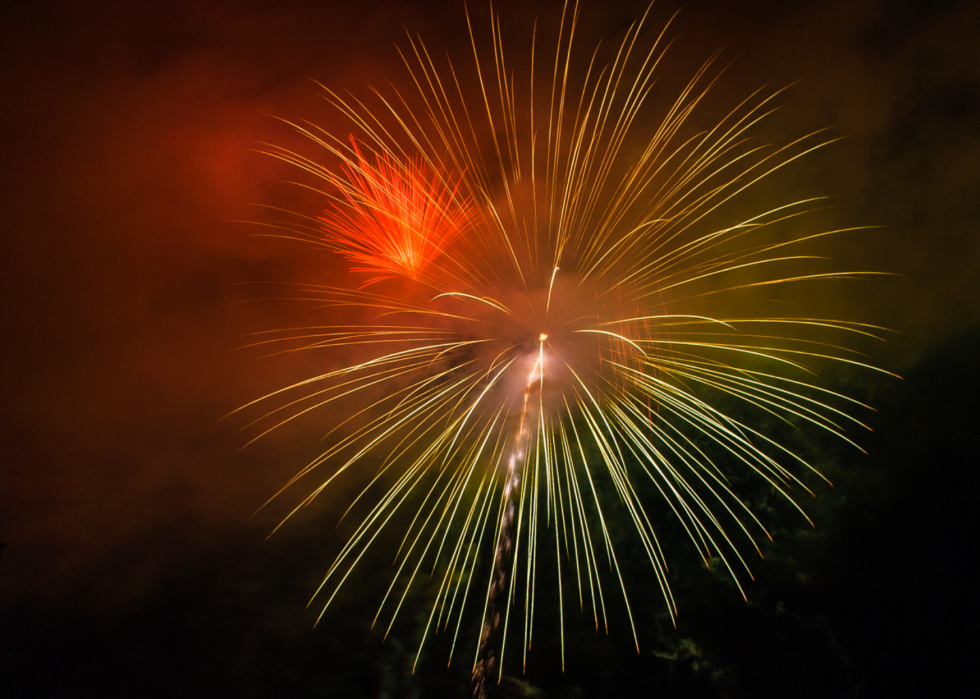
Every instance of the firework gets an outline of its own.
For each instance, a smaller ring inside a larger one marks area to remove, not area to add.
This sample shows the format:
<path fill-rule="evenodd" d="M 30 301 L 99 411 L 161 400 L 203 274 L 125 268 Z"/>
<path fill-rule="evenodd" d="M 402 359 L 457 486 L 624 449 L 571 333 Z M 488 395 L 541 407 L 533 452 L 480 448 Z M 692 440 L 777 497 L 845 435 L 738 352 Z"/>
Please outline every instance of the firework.
<path fill-rule="evenodd" d="M 458 195 L 459 181 L 449 187 L 439 172 L 428 177 L 423 163 L 417 158 L 404 165 L 395 161 L 387 151 L 378 155 L 376 166 L 372 166 L 352 140 L 352 150 L 357 162 L 341 166 L 344 179 L 335 181 L 348 206 L 331 205 L 320 218 L 323 222 L 325 240 L 350 261 L 361 266 L 352 268 L 354 272 L 382 273 L 366 282 L 373 283 L 397 274 L 415 279 L 464 231 L 473 215 L 472 202 Z"/>
<path fill-rule="evenodd" d="M 607 524 L 612 516 L 631 523 L 671 617 L 676 613 L 664 549 L 654 524 L 661 512 L 672 513 L 707 565 L 721 565 L 738 585 L 750 572 L 744 555 L 767 530 L 730 484 L 733 471 L 750 472 L 796 508 L 810 465 L 763 425 L 773 421 L 825 431 L 841 437 L 861 403 L 819 385 L 818 368 L 832 362 L 872 369 L 846 347 L 846 337 L 875 336 L 879 328 L 845 320 L 771 314 L 761 292 L 862 276 L 829 268 L 810 250 L 824 237 L 844 231 L 811 231 L 801 225 L 818 200 L 790 201 L 745 215 L 746 193 L 824 142 L 814 133 L 780 147 L 757 146 L 752 138 L 772 114 L 774 93 L 754 92 L 706 131 L 688 126 L 718 76 L 711 59 L 669 104 L 651 90 L 668 42 L 639 19 L 605 58 L 575 49 L 578 7 L 564 8 L 554 51 L 540 57 L 536 30 L 527 71 L 519 81 L 505 62 L 499 19 L 492 15 L 487 52 L 469 25 L 474 54 L 464 64 L 438 63 L 420 38 L 410 38 L 403 56 L 410 80 L 389 94 L 374 92 L 377 106 L 324 89 L 326 98 L 351 125 L 340 134 L 292 123 L 322 151 L 311 157 L 271 146 L 270 153 L 320 178 L 325 210 L 312 225 L 280 226 L 349 260 L 358 282 L 349 286 L 303 286 L 301 297 L 356 318 L 347 324 L 282 330 L 255 341 L 334 355 L 333 368 L 254 402 L 276 405 L 256 419 L 262 435 L 301 415 L 332 415 L 327 448 L 286 485 L 317 481 L 299 510 L 346 473 L 363 487 L 345 514 L 359 512 L 353 531 L 314 596 L 325 612 L 368 551 L 383 542 L 397 544 L 391 581 L 374 621 L 390 631 L 413 584 L 432 578 L 437 589 L 421 641 L 435 632 L 450 633 L 455 650 L 466 618 L 483 619 L 473 672 L 478 695 L 491 668 L 502 673 L 504 651 L 516 644 L 525 659 L 533 637 L 539 566 L 554 566 L 563 657 L 566 607 L 586 609 L 597 629 L 606 625 L 608 604 L 623 602 L 639 645 L 616 541 Z"/>

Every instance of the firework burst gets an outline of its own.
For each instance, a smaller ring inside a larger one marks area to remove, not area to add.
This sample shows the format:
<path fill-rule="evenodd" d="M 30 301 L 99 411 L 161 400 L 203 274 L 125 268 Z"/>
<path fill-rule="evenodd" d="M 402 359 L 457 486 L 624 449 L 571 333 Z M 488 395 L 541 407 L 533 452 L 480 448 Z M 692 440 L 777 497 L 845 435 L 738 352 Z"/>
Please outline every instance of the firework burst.
<path fill-rule="evenodd" d="M 413 585 L 432 578 L 437 592 L 421 636 L 447 631 L 456 645 L 466 618 L 483 619 L 474 662 L 475 693 L 514 643 L 526 656 L 533 636 L 539 567 L 554 566 L 562 644 L 568 606 L 585 609 L 598 628 L 606 625 L 607 607 L 618 597 L 634 623 L 610 517 L 630 522 L 671 616 L 676 614 L 664 548 L 654 525 L 660 512 L 672 513 L 707 565 L 721 565 L 738 585 L 750 572 L 743 553 L 769 534 L 730 483 L 735 469 L 753 474 L 802 513 L 796 499 L 814 468 L 761 425 L 772 418 L 841 437 L 859 403 L 819 385 L 817 368 L 832 362 L 870 368 L 841 338 L 876 335 L 878 328 L 846 320 L 766 314 L 760 291 L 864 276 L 827 268 L 810 250 L 820 239 L 843 231 L 798 231 L 817 200 L 790 201 L 740 216 L 747 192 L 825 142 L 815 133 L 780 147 L 757 146 L 752 138 L 772 112 L 775 93 L 755 92 L 706 130 L 692 132 L 688 125 L 718 76 L 710 59 L 656 116 L 651 97 L 655 74 L 666 50 L 664 31 L 649 37 L 641 17 L 606 57 L 574 51 L 579 10 L 565 7 L 554 52 L 540 58 L 536 30 L 526 79 L 518 81 L 506 64 L 499 18 L 491 16 L 490 51 L 481 48 L 470 24 L 473 53 L 466 66 L 436 62 L 422 40 L 410 37 L 403 58 L 410 75 L 406 88 L 374 93 L 375 105 L 325 89 L 326 99 L 351 125 L 339 135 L 302 124 L 291 125 L 323 151 L 314 158 L 271 146 L 270 153 L 315 175 L 328 202 L 320 218 L 285 230 L 344 256 L 367 281 L 349 286 L 303 286 L 303 299 L 359 317 L 347 324 L 283 330 L 256 339 L 256 344 L 335 353 L 333 368 L 249 404 L 276 404 L 257 418 L 260 435 L 302 415 L 333 414 L 328 447 L 285 486 L 317 479 L 302 508 L 345 473 L 363 481 L 351 509 L 362 515 L 315 593 L 325 612 L 372 546 L 396 542 L 392 579 L 374 620 L 389 632 Z"/>
<path fill-rule="evenodd" d="M 376 155 L 377 164 L 373 167 L 352 140 L 352 150 L 355 161 L 342 165 L 343 178 L 334 183 L 343 196 L 346 206 L 332 205 L 322 214 L 325 241 L 357 266 L 351 271 L 382 274 L 367 280 L 371 283 L 399 275 L 415 279 L 465 231 L 473 217 L 473 206 L 470 200 L 459 195 L 460 179 L 450 186 L 440 172 L 429 175 L 419 157 L 403 165 L 386 152 Z"/>

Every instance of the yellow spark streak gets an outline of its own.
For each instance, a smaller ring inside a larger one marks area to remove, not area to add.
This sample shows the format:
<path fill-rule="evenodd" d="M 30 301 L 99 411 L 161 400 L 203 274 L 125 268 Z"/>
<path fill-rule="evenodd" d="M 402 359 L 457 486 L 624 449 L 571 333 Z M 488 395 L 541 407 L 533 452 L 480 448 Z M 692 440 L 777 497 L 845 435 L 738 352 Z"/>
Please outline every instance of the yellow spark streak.
<path fill-rule="evenodd" d="M 495 309 L 500 310 L 509 315 L 513 315 L 512 311 L 501 303 L 488 297 L 477 297 L 473 295 L 459 292 L 447 292 L 433 297 L 432 301 L 442 297 L 466 298 L 480 302 L 490 306 Z"/>
<path fill-rule="evenodd" d="M 556 266 L 552 274 L 550 282 L 546 306 L 546 315 L 550 309 L 550 306 L 555 277 L 560 269 Z"/>

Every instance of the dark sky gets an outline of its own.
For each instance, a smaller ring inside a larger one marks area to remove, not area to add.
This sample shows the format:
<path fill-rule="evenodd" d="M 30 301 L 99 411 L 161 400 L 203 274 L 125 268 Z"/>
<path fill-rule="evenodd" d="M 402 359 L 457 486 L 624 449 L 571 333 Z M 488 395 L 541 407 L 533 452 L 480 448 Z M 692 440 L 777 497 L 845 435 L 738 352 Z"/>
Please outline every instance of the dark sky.
<path fill-rule="evenodd" d="M 284 183 L 294 172 L 254 150 L 260 142 L 295 143 L 278 118 L 308 119 L 329 128 L 332 117 L 311 80 L 354 91 L 405 79 L 394 43 L 404 43 L 404 26 L 465 58 L 467 49 L 462 3 L 356 2 L 222 2 L 31 4 L 5 13 L 0 28 L 0 233 L 0 542 L 0 603 L 26 638 L 66 634 L 66 655 L 85 637 L 78 625 L 116 619 L 99 633 L 110 666 L 125 634 L 154 607 L 159 618 L 203 613 L 220 592 L 193 584 L 195 565 L 206 573 L 224 560 L 231 590 L 262 584 L 278 592 L 254 596 L 263 604 L 278 603 L 276 618 L 300 649 L 310 620 L 301 610 L 321 565 L 292 560 L 316 522 L 329 520 L 330 502 L 278 542 L 263 540 L 280 511 L 250 516 L 315 448 L 288 431 L 241 452 L 240 422 L 216 420 L 229 411 L 303 372 L 304 368 L 249 361 L 233 351 L 244 333 L 288 324 L 292 308 L 244 301 L 252 282 L 327 281 L 339 269 L 336 261 L 286 242 L 254 237 L 261 204 L 315 212 L 316 201 Z M 980 6 L 972 2 L 686 2 L 671 32 L 677 39 L 671 65 L 686 74 L 720 45 L 735 62 L 723 78 L 722 94 L 741 95 L 763 84 L 795 85 L 783 95 L 777 129 L 796 134 L 824 127 L 845 139 L 812 158 L 792 176 L 805 191 L 833 196 L 828 222 L 882 227 L 834 244 L 832 251 L 844 267 L 894 272 L 897 276 L 847 288 L 849 316 L 896 330 L 872 360 L 908 378 L 902 389 L 890 384 L 870 392 L 906 406 L 932 401 L 975 431 L 975 395 L 952 379 L 949 395 L 929 389 L 927 377 L 975 362 L 980 311 L 980 58 L 976 44 Z M 912 465 L 877 461 L 874 474 L 890 497 L 881 518 L 920 482 L 962 499 L 969 456 Z M 623 1 L 613 10 L 585 2 L 583 42 L 621 31 L 645 5 Z M 894 535 L 912 538 L 907 550 L 875 529 L 915 569 L 928 537 L 953 537 L 960 556 L 975 553 L 971 534 L 924 525 Z M 37 672 L 84 672 L 66 660 L 9 646 L 5 674 L 28 687 L 32 679 L 8 669 L 23 661 Z M 880 453 L 911 454 L 941 433 L 901 429 L 903 416 L 884 410 L 876 429 L 908 441 L 900 448 L 875 442 Z M 504 31 L 539 14 L 546 29 L 554 23 L 554 6 L 543 2 L 503 12 Z M 665 23 L 678 4 L 666 1 L 653 7 L 653 25 Z M 237 695 L 202 669 L 196 686 Z M 844 650 L 866 660 L 874 654 L 851 633 Z M 76 695 L 68 678 L 53 695 Z M 471 6 L 485 30 L 486 5 Z M 897 590 L 896 614 L 912 603 Z M 867 482 L 856 491 L 873 504 Z"/>

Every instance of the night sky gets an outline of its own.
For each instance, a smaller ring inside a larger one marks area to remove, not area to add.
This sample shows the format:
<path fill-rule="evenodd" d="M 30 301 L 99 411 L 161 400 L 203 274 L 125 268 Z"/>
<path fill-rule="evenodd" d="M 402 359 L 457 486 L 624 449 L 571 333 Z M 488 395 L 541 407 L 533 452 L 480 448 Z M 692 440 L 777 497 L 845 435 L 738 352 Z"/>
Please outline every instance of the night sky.
<path fill-rule="evenodd" d="M 243 451 L 242 420 L 219 420 L 229 411 L 308 372 L 308 364 L 256 360 L 235 350 L 245 333 L 308 322 L 303 307 L 255 301 L 257 283 L 328 282 L 343 273 L 343 261 L 325 252 L 255 235 L 268 206 L 315 214 L 323 204 L 289 182 L 299 175 L 261 152 L 263 142 L 302 147 L 278 117 L 330 126 L 335 118 L 312 81 L 357 94 L 406 79 L 395 44 L 405 45 L 405 27 L 464 60 L 470 55 L 462 2 L 36 3 L 5 12 L 0 25 L 0 235 L 0 695 L 12 697 L 273 696 L 375 697 L 466 696 L 466 663 L 447 668 L 438 640 L 412 676 L 413 617 L 387 642 L 369 630 L 377 572 L 371 569 L 318 628 L 305 605 L 337 549 L 337 497 L 326 496 L 267 541 L 286 505 L 255 511 L 316 452 L 321 431 L 309 424 L 271 435 Z M 880 411 L 867 418 L 875 433 L 855 435 L 869 455 L 815 439 L 816 461 L 834 481 L 810 507 L 816 530 L 783 511 L 775 515 L 775 541 L 749 589 L 750 602 L 692 562 L 679 565 L 679 629 L 667 628 L 657 605 L 641 606 L 647 638 L 639 657 L 626 633 L 596 636 L 585 621 L 573 628 L 568 672 L 561 674 L 554 648 L 544 642 L 522 684 L 510 682 L 500 696 L 597 697 L 837 697 L 950 696 L 976 685 L 975 515 L 978 495 L 980 392 L 980 4 L 969 2 L 691 2 L 676 18 L 665 90 L 722 45 L 731 64 L 717 94 L 735 99 L 765 84 L 787 86 L 772 133 L 774 141 L 826 127 L 837 142 L 773 185 L 832 197 L 822 219 L 832 226 L 878 225 L 828 245 L 841 267 L 895 273 L 830 292 L 827 302 L 850 318 L 889 327 L 888 342 L 871 347 L 873 363 L 903 376 L 902 380 L 845 372 L 834 380 Z M 583 3 L 582 46 L 621 34 L 645 3 Z M 536 2 L 502 6 L 502 26 L 522 38 L 536 15 L 542 32 L 554 27 L 561 6 Z M 660 28 L 681 4 L 655 4 L 650 25 Z M 487 4 L 471 3 L 477 31 L 487 30 Z"/>

